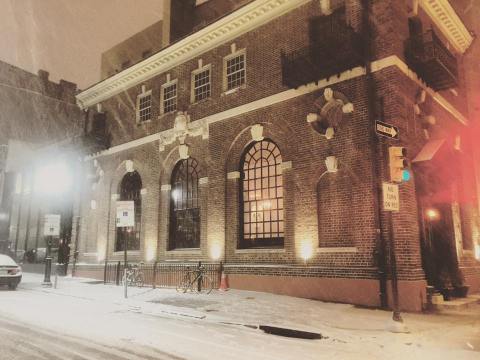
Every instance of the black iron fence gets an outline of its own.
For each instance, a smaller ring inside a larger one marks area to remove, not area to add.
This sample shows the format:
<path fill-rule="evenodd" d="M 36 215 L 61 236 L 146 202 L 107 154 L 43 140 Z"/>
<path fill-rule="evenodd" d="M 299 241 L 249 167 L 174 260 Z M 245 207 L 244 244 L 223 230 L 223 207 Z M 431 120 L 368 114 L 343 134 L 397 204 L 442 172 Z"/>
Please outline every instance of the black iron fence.
<path fill-rule="evenodd" d="M 144 276 L 145 285 L 149 285 L 153 287 L 169 288 L 173 288 L 180 284 L 187 271 L 196 269 L 200 264 L 195 262 L 187 263 L 159 263 L 155 262 L 150 264 L 138 263 L 128 263 L 128 266 L 134 265 L 138 266 L 139 270 L 143 272 Z M 104 284 L 121 284 L 125 266 L 123 262 L 106 262 L 104 266 Z M 202 263 L 201 264 L 204 268 L 207 276 L 212 279 L 214 288 L 218 288 L 220 284 L 222 265 L 218 263 Z"/>

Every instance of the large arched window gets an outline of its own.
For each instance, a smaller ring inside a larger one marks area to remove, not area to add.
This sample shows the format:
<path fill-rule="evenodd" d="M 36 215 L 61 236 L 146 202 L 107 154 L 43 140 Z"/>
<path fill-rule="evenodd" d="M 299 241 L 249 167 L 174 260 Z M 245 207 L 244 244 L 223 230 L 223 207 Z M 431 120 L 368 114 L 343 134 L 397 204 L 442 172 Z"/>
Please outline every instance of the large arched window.
<path fill-rule="evenodd" d="M 240 214 L 240 227 L 241 235 L 239 244 L 241 248 L 283 246 L 284 240 L 284 213 L 283 190 L 283 180 L 281 172 L 281 166 L 282 160 L 279 148 L 271 141 L 266 139 L 251 144 L 246 150 L 242 158 L 241 169 Z"/>
<path fill-rule="evenodd" d="M 200 248 L 200 215 L 199 194 L 198 179 L 199 181 L 198 164 L 194 158 L 187 158 L 189 159 L 179 161 L 173 169 L 171 180 L 170 222 L 170 232 L 169 249 L 190 248 Z"/>
<path fill-rule="evenodd" d="M 140 250 L 141 213 L 141 195 L 142 183 L 140 175 L 135 171 L 126 174 L 121 181 L 119 189 L 120 201 L 134 200 L 134 206 L 135 226 L 131 227 L 118 227 L 116 234 L 117 234 L 116 238 L 115 251 L 125 251 L 125 243 L 128 250 Z"/>

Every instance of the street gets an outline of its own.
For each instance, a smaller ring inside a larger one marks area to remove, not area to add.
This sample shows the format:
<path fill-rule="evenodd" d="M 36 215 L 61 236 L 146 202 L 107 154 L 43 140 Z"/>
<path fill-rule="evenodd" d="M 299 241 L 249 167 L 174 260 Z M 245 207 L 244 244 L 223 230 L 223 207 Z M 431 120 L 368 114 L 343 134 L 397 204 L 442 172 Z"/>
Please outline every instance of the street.
<path fill-rule="evenodd" d="M 0 288 L 0 347 L 3 351 L 1 359 L 48 359 L 209 359 L 222 357 L 228 359 L 382 359 L 388 352 L 390 359 L 403 359 L 407 357 L 427 359 L 478 359 L 480 347 L 480 306 L 476 305 L 463 312 L 441 315 L 403 314 L 410 333 L 395 334 L 385 330 L 391 314 L 385 311 L 356 308 L 345 304 L 335 304 L 256 292 L 232 290 L 223 293 L 216 291 L 209 295 L 180 294 L 170 289 L 130 288 L 128 300 L 123 298 L 122 288 L 89 279 L 59 278 L 58 289 L 44 288 L 41 285 L 42 275 L 24 274 L 24 278 L 17 291 L 10 291 L 5 288 Z M 311 340 L 283 337 L 264 333 L 257 327 L 262 324 L 321 333 L 324 339 Z"/>

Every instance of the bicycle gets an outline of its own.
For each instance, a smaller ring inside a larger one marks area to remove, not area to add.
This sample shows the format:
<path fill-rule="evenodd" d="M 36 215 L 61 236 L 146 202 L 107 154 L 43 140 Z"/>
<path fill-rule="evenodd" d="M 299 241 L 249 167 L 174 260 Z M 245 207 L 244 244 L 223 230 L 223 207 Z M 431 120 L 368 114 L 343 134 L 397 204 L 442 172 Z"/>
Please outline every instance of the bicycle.
<path fill-rule="evenodd" d="M 213 282 L 211 278 L 206 274 L 206 269 L 204 265 L 199 264 L 197 268 L 192 270 L 188 266 L 186 272 L 181 282 L 176 287 L 177 292 L 181 292 L 185 293 L 188 291 L 200 293 L 204 292 L 209 295 L 213 288 Z"/>
<path fill-rule="evenodd" d="M 143 271 L 141 271 L 139 267 L 136 263 L 135 265 L 129 265 L 126 270 L 126 278 L 127 284 L 128 286 L 132 286 L 143 287 L 144 283 L 144 275 Z M 125 280 L 125 274 L 123 280 L 124 282 Z"/>

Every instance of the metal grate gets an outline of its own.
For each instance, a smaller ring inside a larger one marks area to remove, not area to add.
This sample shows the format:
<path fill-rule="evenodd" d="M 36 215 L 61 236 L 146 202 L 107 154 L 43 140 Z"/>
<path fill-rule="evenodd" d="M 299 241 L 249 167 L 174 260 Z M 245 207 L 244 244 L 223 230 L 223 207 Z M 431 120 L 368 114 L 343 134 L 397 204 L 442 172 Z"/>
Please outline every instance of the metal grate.
<path fill-rule="evenodd" d="M 242 175 L 241 206 L 242 204 L 241 220 L 243 235 L 240 243 L 241 247 L 282 246 L 284 237 L 284 214 L 283 191 L 283 181 L 281 170 L 282 159 L 279 148 L 271 140 L 262 140 L 251 145 L 246 151 L 243 158 Z"/>

